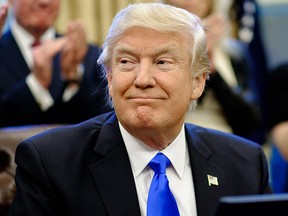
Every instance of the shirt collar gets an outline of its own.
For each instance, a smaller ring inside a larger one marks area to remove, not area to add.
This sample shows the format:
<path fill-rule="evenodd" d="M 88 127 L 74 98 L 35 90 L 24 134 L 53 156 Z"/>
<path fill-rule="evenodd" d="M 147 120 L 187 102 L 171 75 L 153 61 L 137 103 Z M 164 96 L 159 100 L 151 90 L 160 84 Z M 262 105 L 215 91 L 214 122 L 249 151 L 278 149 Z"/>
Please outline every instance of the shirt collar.
<path fill-rule="evenodd" d="M 119 126 L 129 157 L 133 173 L 135 178 L 144 170 L 149 162 L 159 151 L 159 150 L 153 148 L 145 144 L 133 136 L 122 126 L 119 121 Z M 185 164 L 188 158 L 186 141 L 185 136 L 184 124 L 180 132 L 173 142 L 169 146 L 163 150 L 161 152 L 169 158 L 179 178 L 183 178 L 184 172 Z"/>
<path fill-rule="evenodd" d="M 25 47 L 29 46 L 30 47 L 34 41 L 34 37 L 27 31 L 14 20 L 11 26 L 11 30 L 15 39 L 17 42 L 17 44 L 21 44 L 21 46 L 25 46 Z M 51 27 L 41 36 L 40 41 L 42 42 L 48 39 L 52 39 L 55 38 L 55 29 Z"/>
<path fill-rule="evenodd" d="M 31 45 L 32 45 L 34 41 L 34 37 L 27 31 L 22 27 L 14 20 L 13 21 L 11 27 L 11 31 L 22 54 L 29 68 L 32 68 L 34 63 L 31 50 Z M 48 39 L 52 39 L 55 38 L 55 32 L 54 28 L 50 28 L 41 36 L 40 41 L 42 42 Z"/>

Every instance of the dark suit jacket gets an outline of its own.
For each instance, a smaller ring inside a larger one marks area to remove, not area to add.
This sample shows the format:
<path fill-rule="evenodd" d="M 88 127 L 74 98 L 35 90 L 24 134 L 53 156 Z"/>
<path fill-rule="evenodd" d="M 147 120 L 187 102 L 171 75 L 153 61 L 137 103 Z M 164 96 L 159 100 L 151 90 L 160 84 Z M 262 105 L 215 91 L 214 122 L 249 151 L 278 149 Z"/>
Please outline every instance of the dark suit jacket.
<path fill-rule="evenodd" d="M 52 130 L 33 137 L 19 144 L 16 153 L 17 172 L 16 177 L 17 190 L 9 216 L 25 215 L 34 216 L 65 216 L 77 216 L 81 215 L 90 216 L 103 216 L 107 215 L 114 216 L 135 216 L 140 215 L 140 211 L 135 184 L 127 152 L 119 128 L 117 119 L 114 113 L 108 113 L 74 126 L 68 126 Z M 213 216 L 219 197 L 226 195 L 259 194 L 269 192 L 268 179 L 268 173 L 265 158 L 260 146 L 242 138 L 195 126 L 187 123 L 185 128 L 193 176 L 196 197 L 198 216 Z M 207 174 L 218 178 L 219 186 L 208 186 Z"/>
<path fill-rule="evenodd" d="M 288 92 L 288 62 L 283 62 L 285 63 L 281 63 L 271 70 L 271 72 L 268 77 L 269 79 L 269 83 L 267 82 L 266 94 L 265 95 L 267 111 L 268 126 L 268 130 L 270 130 L 276 125 L 282 122 L 287 121 L 288 121 L 288 112 L 287 114 L 288 106 L 288 101 L 286 100 Z"/>
<path fill-rule="evenodd" d="M 229 57 L 230 62 L 235 74 L 238 84 L 237 88 L 231 88 L 224 80 L 218 71 L 210 75 L 210 78 L 207 83 L 206 91 L 212 90 L 221 107 L 222 111 L 227 122 L 231 127 L 234 134 L 247 138 L 252 139 L 257 142 L 262 142 L 260 138 L 255 136 L 255 134 L 259 128 L 261 119 L 258 98 L 252 78 L 253 75 L 251 61 L 250 57 L 244 45 L 238 41 L 234 40 L 228 40 L 225 49 L 226 53 Z M 200 96 L 199 104 L 205 96 L 205 91 L 201 98 Z"/>
<path fill-rule="evenodd" d="M 80 88 L 76 95 L 68 102 L 63 102 L 62 97 L 65 87 L 65 82 L 61 81 L 60 73 L 59 54 L 54 58 L 53 67 L 53 79 L 49 90 L 55 102 L 51 108 L 44 112 L 40 109 L 38 105 L 25 82 L 25 78 L 30 72 L 28 67 L 12 34 L 9 31 L 2 36 L 0 43 L 0 126 L 5 126 L 31 124 L 61 123 L 65 124 L 70 123 L 77 123 L 103 113 L 112 110 L 106 104 L 106 82 L 102 79 L 102 75 L 96 62 L 100 52 L 100 48 L 96 46 L 90 46 L 83 63 L 85 69 L 83 79 L 81 83 Z"/>

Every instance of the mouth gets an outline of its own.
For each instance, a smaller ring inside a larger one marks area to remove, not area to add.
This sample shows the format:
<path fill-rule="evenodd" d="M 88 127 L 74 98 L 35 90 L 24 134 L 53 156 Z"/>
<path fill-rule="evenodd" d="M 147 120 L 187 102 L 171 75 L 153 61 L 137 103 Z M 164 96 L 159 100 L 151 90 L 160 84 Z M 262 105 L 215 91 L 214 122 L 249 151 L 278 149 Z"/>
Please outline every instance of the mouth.
<path fill-rule="evenodd" d="M 149 97 L 142 96 L 140 97 L 130 97 L 127 99 L 136 103 L 143 104 L 154 103 L 160 100 L 163 100 L 163 98 L 159 97 L 153 97 L 149 96 Z"/>

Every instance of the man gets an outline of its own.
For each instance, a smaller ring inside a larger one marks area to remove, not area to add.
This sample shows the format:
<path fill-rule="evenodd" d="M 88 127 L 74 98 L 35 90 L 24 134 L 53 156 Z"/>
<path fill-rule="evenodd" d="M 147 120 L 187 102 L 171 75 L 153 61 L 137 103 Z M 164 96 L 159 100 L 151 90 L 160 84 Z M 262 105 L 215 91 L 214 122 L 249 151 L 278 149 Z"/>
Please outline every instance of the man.
<path fill-rule="evenodd" d="M 61 124 L 76 123 L 111 110 L 108 106 L 105 106 L 105 82 L 103 82 L 99 68 L 96 63 L 98 57 L 100 53 L 99 47 L 87 45 L 83 26 L 78 22 L 72 22 L 67 29 L 67 35 L 55 38 L 56 34 L 53 25 L 59 13 L 60 0 L 10 0 L 10 4 L 14 19 L 8 32 L 4 33 L 0 41 L 0 120 L 0 126 L 9 126 L 31 124 L 41 124 L 52 123 Z"/>
<path fill-rule="evenodd" d="M 206 51 L 205 32 L 199 18 L 184 10 L 168 5 L 153 3 L 139 3 L 128 7 L 117 14 L 106 38 L 103 51 L 97 61 L 105 67 L 109 92 L 115 112 L 99 116 L 80 124 L 53 130 L 26 140 L 19 145 L 16 153 L 17 173 L 15 178 L 17 190 L 9 215 L 70 215 L 94 215 L 123 215 L 127 216 L 150 215 L 150 211 L 156 211 L 155 215 L 167 215 L 172 209 L 170 204 L 160 205 L 168 201 L 167 197 L 151 202 L 158 195 L 157 191 L 153 191 L 154 186 L 161 182 L 161 191 L 169 197 L 176 215 L 187 215 L 210 216 L 214 215 L 220 197 L 225 195 L 260 194 L 269 192 L 267 164 L 260 146 L 242 138 L 184 123 L 185 115 L 188 110 L 194 108 L 197 99 L 202 94 L 210 67 Z M 158 174 L 156 159 L 160 158 L 166 164 L 172 163 L 167 169 L 167 176 L 162 169 Z M 154 168 L 156 177 L 152 180 Z M 169 189 L 166 177 L 169 181 Z"/>

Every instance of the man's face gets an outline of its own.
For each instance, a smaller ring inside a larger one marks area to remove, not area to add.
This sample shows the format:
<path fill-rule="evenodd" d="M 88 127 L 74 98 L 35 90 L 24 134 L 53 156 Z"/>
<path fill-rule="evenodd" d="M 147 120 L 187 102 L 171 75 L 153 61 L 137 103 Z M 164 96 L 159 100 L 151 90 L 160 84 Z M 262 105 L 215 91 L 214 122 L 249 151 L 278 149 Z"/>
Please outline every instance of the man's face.
<path fill-rule="evenodd" d="M 186 10 L 202 18 L 206 17 L 208 14 L 210 9 L 211 9 L 213 2 L 213 0 L 166 0 L 167 3 L 172 5 Z"/>
<path fill-rule="evenodd" d="M 109 91 L 112 97 L 115 110 L 118 118 L 122 125 L 131 132 L 136 129 L 162 129 L 174 127 L 178 129 L 182 126 L 191 99 L 196 99 L 201 95 L 205 81 L 205 75 L 195 78 L 192 77 L 192 70 L 188 39 L 179 34 L 173 33 L 163 33 L 147 28 L 133 27 L 126 31 L 123 37 L 117 42 L 113 52 L 111 68 L 110 74 L 108 75 Z"/>
<path fill-rule="evenodd" d="M 60 4 L 60 0 L 10 0 L 10 2 L 13 6 L 13 9 L 15 17 L 18 23 L 32 34 L 39 32 L 43 32 L 53 25 L 58 15 Z"/>

